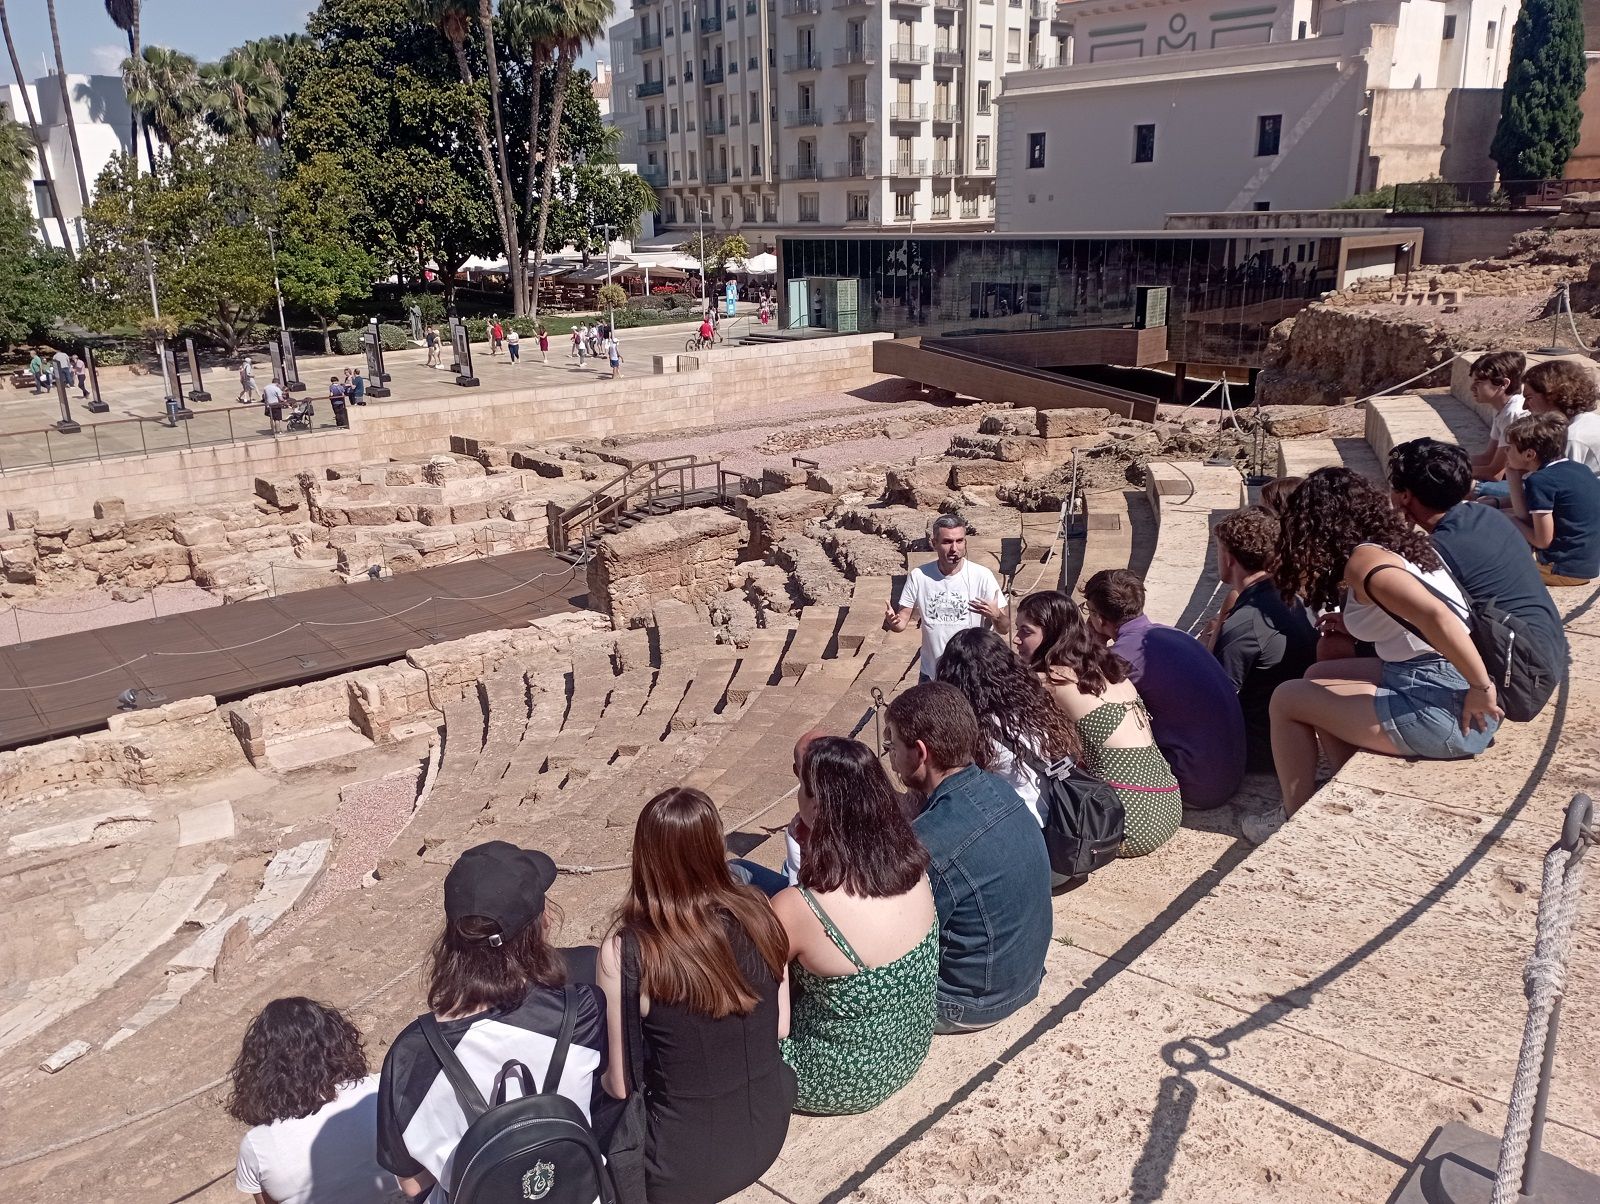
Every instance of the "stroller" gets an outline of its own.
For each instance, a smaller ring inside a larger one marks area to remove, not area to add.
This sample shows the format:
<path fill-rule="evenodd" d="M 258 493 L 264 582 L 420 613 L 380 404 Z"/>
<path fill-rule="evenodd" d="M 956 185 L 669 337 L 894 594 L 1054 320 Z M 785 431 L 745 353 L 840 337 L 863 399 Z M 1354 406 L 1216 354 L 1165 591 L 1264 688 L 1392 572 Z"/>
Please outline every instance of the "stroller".
<path fill-rule="evenodd" d="M 286 429 L 290 431 L 311 431 L 314 414 L 313 403 L 308 399 L 302 399 L 295 402 L 288 413 L 286 421 Z"/>

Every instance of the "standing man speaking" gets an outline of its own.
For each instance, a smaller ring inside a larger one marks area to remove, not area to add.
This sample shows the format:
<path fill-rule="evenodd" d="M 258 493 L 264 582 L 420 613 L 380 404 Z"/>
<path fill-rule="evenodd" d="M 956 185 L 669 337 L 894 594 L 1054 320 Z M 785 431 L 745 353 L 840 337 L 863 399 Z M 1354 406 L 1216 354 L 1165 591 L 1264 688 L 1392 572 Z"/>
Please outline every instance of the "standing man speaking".
<path fill-rule="evenodd" d="M 903 633 L 915 612 L 922 623 L 920 682 L 934 680 L 938 661 L 948 640 L 958 631 L 983 625 L 985 621 L 1000 635 L 1007 635 L 1011 627 L 1005 597 L 995 576 L 985 567 L 969 562 L 966 553 L 967 522 L 955 514 L 942 514 L 933 524 L 930 541 L 938 559 L 910 571 L 901 593 L 898 609 L 892 604 L 886 606 L 884 629 Z"/>

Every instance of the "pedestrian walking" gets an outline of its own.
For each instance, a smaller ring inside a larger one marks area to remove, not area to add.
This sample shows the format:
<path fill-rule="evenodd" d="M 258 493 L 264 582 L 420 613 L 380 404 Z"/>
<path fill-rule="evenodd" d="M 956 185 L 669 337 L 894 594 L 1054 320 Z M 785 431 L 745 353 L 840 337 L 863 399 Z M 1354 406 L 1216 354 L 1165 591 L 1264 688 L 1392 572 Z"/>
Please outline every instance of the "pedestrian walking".
<path fill-rule="evenodd" d="M 491 357 L 498 357 L 504 337 L 504 331 L 499 319 L 491 314 L 488 331 L 491 347 Z"/>
<path fill-rule="evenodd" d="M 29 361 L 28 371 L 35 382 L 34 395 L 42 394 L 48 380 L 48 374 L 43 360 L 36 350 Z"/>
<path fill-rule="evenodd" d="M 619 345 L 613 331 L 607 339 L 605 344 L 612 380 L 620 376 L 621 357 Z"/>
<path fill-rule="evenodd" d="M 573 340 L 574 350 L 580 369 L 584 366 L 588 351 L 587 343 L 582 325 L 578 324 L 573 327 Z"/>
<path fill-rule="evenodd" d="M 253 361 L 250 357 L 246 357 L 241 364 L 239 371 L 240 393 L 237 398 L 238 403 L 249 403 L 254 401 L 257 393 Z"/>
<path fill-rule="evenodd" d="M 347 407 L 347 398 L 345 388 L 338 376 L 330 377 L 329 394 L 329 401 L 338 427 L 348 429 L 349 425 Z"/>
<path fill-rule="evenodd" d="M 282 390 L 275 380 L 269 380 L 262 391 L 262 403 L 264 412 L 269 421 L 273 434 L 277 435 L 277 425 L 283 418 L 283 409 L 284 399 Z"/>
<path fill-rule="evenodd" d="M 520 336 L 514 327 L 506 330 L 505 341 L 509 362 L 515 364 L 519 362 L 520 346 Z"/>
<path fill-rule="evenodd" d="M 548 365 L 549 338 L 548 331 L 542 322 L 537 325 L 536 334 L 541 355 L 541 363 Z"/>
<path fill-rule="evenodd" d="M 57 349 L 52 358 L 52 371 L 51 384 L 52 388 L 58 380 L 70 384 L 72 377 L 72 366 L 71 357 L 63 350 Z"/>
<path fill-rule="evenodd" d="M 73 376 L 76 384 L 80 391 L 80 396 L 85 399 L 89 397 L 89 392 L 87 388 L 87 365 L 82 356 L 74 355 L 71 360 Z"/>
<path fill-rule="evenodd" d="M 430 325 L 425 332 L 425 343 L 427 350 L 426 366 L 432 368 L 439 368 L 439 335 L 436 327 Z"/>

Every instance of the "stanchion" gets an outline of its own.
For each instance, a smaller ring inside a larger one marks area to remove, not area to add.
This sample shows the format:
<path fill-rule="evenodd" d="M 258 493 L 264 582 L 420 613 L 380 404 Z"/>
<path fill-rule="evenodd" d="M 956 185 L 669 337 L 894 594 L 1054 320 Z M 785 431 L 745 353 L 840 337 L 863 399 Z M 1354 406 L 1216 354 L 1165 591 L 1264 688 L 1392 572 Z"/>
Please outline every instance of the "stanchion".
<path fill-rule="evenodd" d="M 66 378 L 63 373 L 57 372 L 55 379 L 55 384 L 58 396 L 61 417 L 53 426 L 59 433 L 81 433 L 81 425 L 72 419 Z"/>
<path fill-rule="evenodd" d="M 363 336 L 364 350 L 367 362 L 369 382 L 366 392 L 368 396 L 379 399 L 387 398 L 392 395 L 392 390 L 384 386 L 392 378 L 384 369 L 384 361 L 379 322 L 375 319 L 369 323 L 369 328 Z"/>
<path fill-rule="evenodd" d="M 185 342 L 190 375 L 192 386 L 187 395 L 189 400 L 202 403 L 211 401 L 211 394 L 204 389 L 201 370 L 196 351 L 193 338 L 186 338 Z"/>
<path fill-rule="evenodd" d="M 304 392 L 307 386 L 299 379 L 297 362 L 291 332 L 281 329 L 275 333 L 273 345 L 275 369 L 281 369 L 282 377 L 279 385 L 287 392 Z"/>
<path fill-rule="evenodd" d="M 451 318 L 452 345 L 456 359 L 456 383 L 462 387 L 477 387 L 480 383 L 473 373 L 472 356 L 469 335 L 465 324 L 460 318 Z"/>
<path fill-rule="evenodd" d="M 97 373 L 97 362 L 92 348 L 86 344 L 82 347 L 82 354 L 87 370 L 87 377 L 91 396 L 84 406 L 89 412 L 98 414 L 109 412 L 110 406 L 102 399 Z"/>

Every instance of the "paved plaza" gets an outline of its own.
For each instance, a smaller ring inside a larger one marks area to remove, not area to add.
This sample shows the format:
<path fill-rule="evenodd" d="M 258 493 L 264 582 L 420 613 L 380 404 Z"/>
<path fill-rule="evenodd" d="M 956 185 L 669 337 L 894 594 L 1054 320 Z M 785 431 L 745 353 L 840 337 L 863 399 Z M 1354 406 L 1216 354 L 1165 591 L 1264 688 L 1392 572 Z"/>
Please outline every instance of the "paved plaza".
<path fill-rule="evenodd" d="M 27 467 L 145 453 L 240 440 L 301 437 L 281 427 L 274 434 L 259 405 L 238 404 L 237 366 L 202 368 L 209 403 L 189 403 L 194 417 L 173 427 L 166 419 L 159 376 L 133 375 L 127 368 L 105 368 L 100 373 L 101 392 L 111 411 L 98 417 L 85 410 L 75 388 L 69 391 L 73 417 L 83 428 L 67 435 L 52 428 L 61 415 L 55 391 L 34 395 L 29 389 L 0 391 L 0 472 Z M 604 359 L 586 358 L 582 365 L 570 356 L 570 336 L 552 334 L 548 365 L 541 362 L 536 339 L 523 337 L 520 362 L 513 366 L 505 354 L 491 357 L 487 343 L 474 343 L 472 368 L 484 392 L 570 383 L 585 379 L 609 379 L 610 370 Z M 442 396 L 460 388 L 449 371 L 449 347 L 442 349 L 443 368 L 427 368 L 425 349 L 418 347 L 384 354 L 393 397 L 369 400 L 370 407 Z M 623 357 L 622 376 L 650 374 L 652 356 L 681 354 L 699 326 L 696 320 L 619 331 L 618 338 Z M 300 376 L 315 410 L 313 431 L 335 428 L 334 414 L 326 399 L 329 378 L 364 364 L 363 356 L 299 356 Z M 722 323 L 722 335 L 731 342 L 760 326 L 749 311 Z M 258 385 L 270 379 L 270 361 L 264 352 L 255 355 Z"/>

